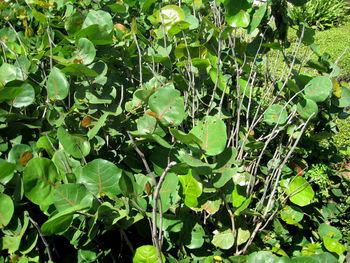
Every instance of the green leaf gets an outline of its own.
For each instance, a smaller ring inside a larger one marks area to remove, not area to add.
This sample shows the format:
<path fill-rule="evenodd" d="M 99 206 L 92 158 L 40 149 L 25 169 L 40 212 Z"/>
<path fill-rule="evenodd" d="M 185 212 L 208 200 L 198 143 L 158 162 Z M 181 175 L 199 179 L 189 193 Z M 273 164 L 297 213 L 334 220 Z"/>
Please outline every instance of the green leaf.
<path fill-rule="evenodd" d="M 77 49 L 74 54 L 74 55 L 71 60 L 72 60 L 74 64 L 81 63 L 85 65 L 92 63 L 96 55 L 96 50 L 92 42 L 86 38 L 80 38 L 77 45 Z"/>
<path fill-rule="evenodd" d="M 178 195 L 178 193 L 177 189 L 179 180 L 177 175 L 173 173 L 168 173 L 164 181 L 160 190 L 160 199 L 162 204 L 163 212 L 164 213 L 173 205 L 174 205 L 176 201 L 174 197 Z"/>
<path fill-rule="evenodd" d="M 340 87 L 340 96 L 336 101 L 336 106 L 342 108 L 349 107 L 350 105 L 350 89 L 346 87 Z"/>
<path fill-rule="evenodd" d="M 97 77 L 99 74 L 95 71 L 82 64 L 72 64 L 65 67 L 61 70 L 61 72 L 66 74 L 80 77 Z"/>
<path fill-rule="evenodd" d="M 112 32 L 113 31 L 106 30 L 102 23 L 102 25 L 97 24 L 93 24 L 89 26 L 82 29 L 76 34 L 76 38 L 79 38 L 84 37 L 88 39 L 95 45 L 108 45 L 113 43 Z M 113 28 L 113 23 L 112 26 Z"/>
<path fill-rule="evenodd" d="M 26 235 L 24 235 L 19 248 L 20 253 L 24 255 L 29 253 L 30 252 L 36 247 L 39 235 L 36 229 L 31 229 L 26 232 Z"/>
<path fill-rule="evenodd" d="M 316 259 L 318 263 L 337 263 L 339 262 L 337 258 L 333 255 L 330 253 L 326 252 L 324 253 L 323 253 L 311 255 L 311 258 Z"/>
<path fill-rule="evenodd" d="M 111 15 L 107 12 L 100 10 L 94 11 L 96 10 L 90 10 L 87 16 L 84 21 L 82 28 L 84 29 L 92 25 L 97 25 L 102 28 L 105 31 L 108 33 L 112 32 L 114 26 Z"/>
<path fill-rule="evenodd" d="M 238 229 L 237 238 L 237 245 L 239 245 L 243 244 L 247 242 L 250 236 L 250 232 L 249 230 L 245 230 L 241 228 Z"/>
<path fill-rule="evenodd" d="M 318 107 L 316 102 L 310 99 L 305 99 L 303 100 L 297 104 L 297 111 L 300 116 L 304 119 L 309 119 L 312 114 L 314 114 L 313 115 L 312 119 L 316 117 L 318 113 Z"/>
<path fill-rule="evenodd" d="M 167 5 L 160 9 L 160 11 L 156 12 L 156 19 L 158 23 L 162 23 L 163 24 L 166 31 L 169 31 L 173 25 L 185 19 L 185 14 L 182 8 L 178 6 L 174 5 Z"/>
<path fill-rule="evenodd" d="M 216 188 L 220 188 L 224 186 L 228 181 L 232 180 L 232 179 L 237 172 L 237 168 L 235 167 L 233 168 L 228 168 L 224 169 L 218 174 L 214 177 L 213 186 Z"/>
<path fill-rule="evenodd" d="M 6 63 L 3 63 L 0 68 L 0 85 L 1 83 L 4 85 L 9 82 L 13 80 L 20 79 L 19 75 L 18 74 L 18 70 L 14 65 Z"/>
<path fill-rule="evenodd" d="M 264 114 L 264 121 L 269 125 L 274 125 L 278 123 L 280 125 L 282 125 L 287 121 L 288 117 L 288 112 L 284 109 L 282 105 L 275 104 L 268 107 Z"/>
<path fill-rule="evenodd" d="M 55 185 L 58 179 L 58 174 L 56 168 L 54 164 L 50 159 L 44 158 L 35 158 L 29 161 L 23 173 L 23 179 L 24 193 L 27 198 L 32 202 L 38 205 L 43 206 L 47 206 L 54 203 L 53 197 L 53 193 Z"/>
<path fill-rule="evenodd" d="M 80 30 L 84 21 L 84 19 L 83 15 L 79 12 L 75 12 L 75 13 L 68 17 L 68 18 L 66 21 L 64 26 L 69 35 L 73 34 Z"/>
<path fill-rule="evenodd" d="M 137 128 L 138 132 L 141 134 L 153 134 L 156 128 L 157 124 L 157 119 L 145 113 L 143 116 L 136 120 Z"/>
<path fill-rule="evenodd" d="M 179 180 L 182 186 L 182 193 L 185 197 L 184 201 L 186 206 L 190 207 L 197 207 L 198 203 L 198 197 L 201 196 L 202 192 L 202 184 L 195 179 L 193 178 L 191 169 L 188 173 L 188 174 L 179 176 Z"/>
<path fill-rule="evenodd" d="M 281 219 L 284 221 L 288 224 L 292 225 L 296 225 L 299 226 L 297 223 L 301 221 L 303 219 L 304 215 L 303 211 L 299 208 L 297 207 L 285 206 L 281 212 L 280 211 Z"/>
<path fill-rule="evenodd" d="M 154 117 L 158 119 L 162 124 L 169 126 L 177 126 L 181 124 L 185 117 L 184 101 L 183 97 L 180 96 L 180 92 L 178 90 L 170 88 L 162 88 L 150 96 L 148 103 L 151 110 L 154 114 Z"/>
<path fill-rule="evenodd" d="M 10 222 L 14 212 L 14 205 L 12 199 L 8 195 L 1 193 L 0 194 L 0 229 L 8 225 L 9 221 Z"/>
<path fill-rule="evenodd" d="M 258 9 L 254 11 L 251 22 L 248 29 L 248 33 L 251 34 L 260 24 L 266 12 L 267 8 L 267 4 L 266 3 L 262 5 L 258 8 Z"/>
<path fill-rule="evenodd" d="M 233 246 L 235 238 L 233 233 L 231 229 L 227 229 L 226 231 L 220 232 L 216 230 L 214 232 L 214 236 L 212 241 L 211 241 L 213 245 L 219 248 L 224 249 L 226 250 L 231 248 Z"/>
<path fill-rule="evenodd" d="M 187 248 L 192 249 L 196 249 L 201 248 L 204 243 L 204 240 L 205 232 L 203 228 L 200 224 L 196 223 L 191 232 L 189 235 L 190 239 L 185 241 L 184 243 Z"/>
<path fill-rule="evenodd" d="M 214 156 L 219 154 L 224 151 L 226 145 L 227 137 L 226 130 L 226 126 L 224 122 L 216 117 L 212 116 L 207 116 L 194 127 L 190 132 L 190 133 L 194 135 L 202 141 L 200 145 L 201 149 L 209 156 Z"/>
<path fill-rule="evenodd" d="M 310 204 L 313 200 L 314 196 L 314 192 L 312 188 L 309 184 L 303 177 L 299 176 L 292 181 L 287 190 L 287 193 L 292 195 L 289 198 L 291 202 L 297 205 L 301 206 L 305 206 Z"/>
<path fill-rule="evenodd" d="M 304 91 L 304 96 L 306 99 L 310 99 L 316 102 L 322 102 L 328 99 L 332 93 L 333 87 L 332 81 L 329 77 L 323 76 L 318 76 L 309 81 L 306 85 Z"/>
<path fill-rule="evenodd" d="M 20 88 L 21 88 L 21 92 L 14 98 L 13 97 L 12 103 L 13 107 L 18 108 L 26 107 L 34 103 L 35 99 L 35 93 L 34 89 L 31 85 L 27 83 L 23 83 Z"/>
<path fill-rule="evenodd" d="M 94 138 L 102 127 L 104 126 L 107 119 L 109 115 L 109 113 L 108 112 L 104 112 L 103 114 L 98 120 L 95 124 L 93 128 L 88 131 L 87 135 L 89 139 L 90 140 Z"/>
<path fill-rule="evenodd" d="M 16 170 L 21 171 L 24 169 L 24 165 L 20 162 L 21 158 L 25 152 L 32 152 L 32 148 L 28 145 L 22 144 L 17 144 L 13 146 L 8 155 L 8 161 L 16 164 Z"/>
<path fill-rule="evenodd" d="M 181 153 L 180 155 L 182 160 L 188 165 L 191 167 L 205 167 L 210 169 L 214 168 L 216 164 L 211 164 L 205 163 L 200 160 L 196 158 L 191 155 L 185 153 Z"/>
<path fill-rule="evenodd" d="M 246 260 L 247 263 L 272 263 L 276 262 L 277 257 L 274 255 L 269 251 L 260 251 L 258 252 L 254 252 L 249 255 L 248 256 Z M 284 262 L 283 260 L 282 262 Z"/>
<path fill-rule="evenodd" d="M 54 100 L 61 100 L 65 99 L 68 95 L 69 91 L 69 84 L 64 73 L 61 72 L 58 68 L 54 67 L 51 71 L 48 77 L 47 86 L 47 95 L 49 99 Z"/>
<path fill-rule="evenodd" d="M 122 174 L 122 170 L 112 163 L 106 160 L 102 159 L 95 159 L 87 164 L 87 165 L 83 167 L 82 174 L 79 178 L 79 183 L 84 184 L 87 189 L 94 194 L 99 196 L 103 196 L 105 192 L 106 193 L 110 193 L 116 195 L 120 193 L 119 184 L 119 180 Z"/>
<path fill-rule="evenodd" d="M 90 143 L 81 136 L 69 134 L 63 127 L 59 127 L 58 131 L 57 132 L 57 136 L 65 151 L 69 154 L 76 158 L 82 158 L 90 153 Z"/>
<path fill-rule="evenodd" d="M 46 150 L 49 155 L 52 156 L 55 152 L 55 148 L 53 147 L 57 147 L 57 143 L 53 138 L 46 136 L 41 136 L 38 140 L 36 144 L 36 146 L 38 149 L 42 149 Z"/>
<path fill-rule="evenodd" d="M 219 74 L 217 86 L 221 91 L 227 93 L 225 94 L 229 94 L 230 93 L 230 89 L 227 84 L 228 80 L 226 77 L 228 75 L 223 75 L 223 74 L 220 70 Z M 215 67 L 214 67 L 209 70 L 209 74 L 212 81 L 215 85 L 217 78 L 217 73 L 216 64 Z"/>
<path fill-rule="evenodd" d="M 74 159 L 67 155 L 67 153 L 62 149 L 55 152 L 52 158 L 52 160 L 59 171 L 60 171 L 66 174 L 72 173 L 74 169 L 80 166 L 80 162 Z"/>
<path fill-rule="evenodd" d="M 323 238 L 323 242 L 325 247 L 328 251 L 333 252 L 340 254 L 344 253 L 347 250 L 345 246 L 337 241 L 328 236 L 324 236 Z"/>
<path fill-rule="evenodd" d="M 78 206 L 90 207 L 92 205 L 93 197 L 87 190 L 84 185 L 80 184 L 60 184 L 62 185 L 57 185 L 54 190 L 54 202 L 55 206 L 59 212 L 61 212 L 71 207 Z"/>
<path fill-rule="evenodd" d="M 64 232 L 65 231 L 69 228 L 73 219 L 73 216 L 76 211 L 83 210 L 87 208 L 86 206 L 80 205 L 78 206 L 74 206 L 67 209 L 54 215 L 47 220 L 41 227 L 41 230 L 44 235 L 51 235 Z"/>
<path fill-rule="evenodd" d="M 250 19 L 249 14 L 245 11 L 251 6 L 248 2 L 247 0 L 225 0 L 224 3 L 226 10 L 226 12 L 225 17 L 228 24 L 233 27 L 246 27 L 249 25 Z"/>
<path fill-rule="evenodd" d="M 248 12 L 244 10 L 240 10 L 239 12 L 232 16 L 226 16 L 226 20 L 228 24 L 232 27 L 248 27 L 250 22 L 250 16 Z"/>
<path fill-rule="evenodd" d="M 7 87 L 0 89 L 0 103 L 1 103 L 7 100 L 11 100 L 15 98 L 23 91 L 23 88 L 21 87 Z"/>
<path fill-rule="evenodd" d="M 8 162 L 3 159 L 0 159 L 0 180 L 1 180 L 6 177 L 12 175 L 15 169 L 15 164 Z"/>
<path fill-rule="evenodd" d="M 18 220 L 12 220 L 15 221 L 17 225 L 13 226 L 16 228 L 14 232 L 13 232 L 9 229 L 12 233 L 10 235 L 6 235 L 2 236 L 2 250 L 8 250 L 9 253 L 15 253 L 20 247 L 21 242 L 22 238 L 28 227 L 29 222 L 29 218 L 26 216 L 27 212 L 28 211 L 24 211 L 24 212 L 19 218 L 15 218 Z M 7 228 L 10 228 L 10 225 L 8 225 Z"/>
<path fill-rule="evenodd" d="M 342 235 L 340 231 L 340 230 L 333 226 L 329 225 L 325 223 L 321 223 L 318 228 L 318 232 L 321 237 L 325 237 L 326 236 L 330 237 L 335 240 L 338 241 L 342 239 Z"/>
<path fill-rule="evenodd" d="M 138 247 L 133 258 L 133 263 L 156 263 L 160 262 L 158 260 L 157 250 L 156 247 L 149 245 L 143 245 L 145 246 Z M 164 263 L 166 261 L 164 256 L 161 252 L 161 256 Z"/>
<path fill-rule="evenodd" d="M 194 135 L 190 133 L 188 134 L 185 133 L 180 130 L 174 129 L 176 128 L 172 128 L 171 127 L 170 132 L 175 138 L 177 140 L 182 143 L 187 145 L 194 144 L 200 144 L 203 142 L 199 139 Z"/>
<path fill-rule="evenodd" d="M 250 205 L 252 198 L 252 194 L 250 197 L 243 201 L 243 203 L 235 210 L 234 214 L 238 216 L 242 213 L 241 212 L 248 208 L 249 204 Z M 237 187 L 239 187 L 238 185 Z M 234 203 L 233 204 L 234 206 Z"/>

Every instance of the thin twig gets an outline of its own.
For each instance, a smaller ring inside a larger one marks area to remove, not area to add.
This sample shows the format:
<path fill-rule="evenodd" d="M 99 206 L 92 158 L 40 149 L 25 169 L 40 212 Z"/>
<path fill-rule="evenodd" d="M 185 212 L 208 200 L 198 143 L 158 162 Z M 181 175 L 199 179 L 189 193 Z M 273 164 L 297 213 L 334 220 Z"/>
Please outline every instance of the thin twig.
<path fill-rule="evenodd" d="M 40 227 L 36 221 L 30 217 L 29 213 L 26 212 L 25 214 L 36 229 L 46 249 L 48 254 L 49 261 L 53 262 L 53 259 L 49 244 L 46 240 L 42 232 L 41 231 Z"/>
<path fill-rule="evenodd" d="M 161 201 L 160 198 L 160 190 L 167 174 L 168 174 L 171 168 L 177 164 L 175 161 L 169 163 L 160 178 L 157 184 L 155 191 L 153 195 L 153 200 L 152 221 L 152 239 L 154 244 L 157 249 L 158 258 L 160 263 L 164 263 L 161 254 L 161 248 L 162 240 L 159 240 L 159 237 L 162 237 L 161 235 L 159 236 L 157 230 L 157 203 Z M 159 225 L 159 231 L 162 231 L 162 225 Z M 159 216 L 162 217 L 162 215 L 160 212 Z"/>
<path fill-rule="evenodd" d="M 129 132 L 128 130 L 127 133 L 127 134 L 130 139 L 132 143 L 132 145 L 135 150 L 140 157 L 145 167 L 147 174 L 151 174 L 152 172 L 148 164 L 144 154 L 143 153 L 137 146 L 132 136 Z"/>

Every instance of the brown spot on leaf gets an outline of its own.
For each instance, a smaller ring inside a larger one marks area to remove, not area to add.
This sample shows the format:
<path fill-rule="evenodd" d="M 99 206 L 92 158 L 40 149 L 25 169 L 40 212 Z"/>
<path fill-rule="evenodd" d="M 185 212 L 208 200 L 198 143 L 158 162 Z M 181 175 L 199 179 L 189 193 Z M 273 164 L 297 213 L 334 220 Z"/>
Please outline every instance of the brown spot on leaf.
<path fill-rule="evenodd" d="M 28 151 L 27 151 L 25 152 L 21 155 L 21 156 L 19 160 L 22 166 L 26 166 L 29 161 L 33 158 L 33 156 L 32 152 Z"/>

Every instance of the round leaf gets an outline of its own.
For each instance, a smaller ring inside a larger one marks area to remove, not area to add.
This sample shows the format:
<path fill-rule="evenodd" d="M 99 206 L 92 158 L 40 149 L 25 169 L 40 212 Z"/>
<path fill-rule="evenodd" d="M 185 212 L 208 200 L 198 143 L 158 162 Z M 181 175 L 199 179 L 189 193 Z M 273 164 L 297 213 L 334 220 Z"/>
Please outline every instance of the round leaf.
<path fill-rule="evenodd" d="M 283 221 L 284 221 L 288 224 L 295 225 L 303 219 L 304 213 L 299 208 L 295 207 L 285 206 L 281 212 L 280 214 Z"/>
<path fill-rule="evenodd" d="M 23 178 L 23 183 L 25 196 L 32 202 L 38 205 L 44 206 L 52 204 L 54 202 L 53 197 L 53 192 L 55 185 L 57 181 L 58 175 L 56 168 L 53 162 L 46 158 L 35 158 L 30 160 L 26 167 L 24 171 Z"/>
<path fill-rule="evenodd" d="M 300 206 L 304 206 L 308 205 L 313 202 L 312 201 L 314 197 L 314 192 L 312 188 L 306 180 L 302 177 L 298 176 L 299 177 L 295 178 L 289 186 L 288 190 L 288 194 L 292 194 L 289 198 L 291 202 L 295 204 Z"/>
<path fill-rule="evenodd" d="M 178 6 L 174 5 L 166 5 L 168 6 L 164 6 L 159 12 L 157 17 L 157 21 L 164 24 L 165 30 L 167 31 L 176 23 L 184 20 L 185 18 L 185 14 L 182 8 Z"/>
<path fill-rule="evenodd" d="M 337 253 L 341 254 L 345 252 L 347 250 L 346 247 L 337 241 L 327 236 L 324 236 L 323 238 L 323 242 L 325 247 L 328 251 Z"/>
<path fill-rule="evenodd" d="M 306 99 L 304 100 L 303 100 L 297 104 L 297 111 L 302 118 L 307 120 L 307 118 L 308 120 L 313 113 L 313 117 L 311 118 L 315 118 L 318 113 L 318 107 L 316 102 L 310 99 Z"/>
<path fill-rule="evenodd" d="M 328 77 L 324 76 L 318 76 L 309 81 L 305 88 L 304 92 L 304 96 L 306 99 L 310 99 L 316 102 L 322 102 L 324 101 L 331 95 L 333 88 L 332 80 Z"/>
<path fill-rule="evenodd" d="M 12 200 L 8 195 L 1 193 L 0 194 L 0 229 L 8 225 L 13 215 L 14 211 L 14 205 Z"/>
<path fill-rule="evenodd" d="M 260 251 L 258 252 L 254 252 L 249 255 L 246 260 L 247 263 L 271 263 L 276 262 L 277 257 L 269 251 Z M 284 262 L 286 261 L 281 261 Z M 287 262 L 289 262 L 288 260 Z"/>
<path fill-rule="evenodd" d="M 335 240 L 338 241 L 342 238 L 342 234 L 341 234 L 340 230 L 333 226 L 329 225 L 325 223 L 321 224 L 320 225 L 318 228 L 318 232 L 321 237 L 325 237 L 326 236 L 330 237 Z"/>
<path fill-rule="evenodd" d="M 82 28 L 86 28 L 92 25 L 97 25 L 100 27 L 104 28 L 104 30 L 108 33 L 109 33 L 113 30 L 114 26 L 111 15 L 110 14 L 106 12 L 101 10 L 96 11 L 94 10 L 90 10 L 83 24 Z"/>
<path fill-rule="evenodd" d="M 3 63 L 0 68 L 0 84 L 1 82 L 4 86 L 7 82 L 9 82 L 13 80 L 19 79 L 18 76 L 18 71 L 16 67 L 14 65 L 6 63 Z"/>
<path fill-rule="evenodd" d="M 26 107 L 30 105 L 34 102 L 35 98 L 35 93 L 34 89 L 30 84 L 26 83 L 25 83 L 21 86 L 22 90 L 12 101 L 12 105 L 17 108 Z"/>
<path fill-rule="evenodd" d="M 264 120 L 267 124 L 272 125 L 278 124 L 282 125 L 287 121 L 288 115 L 287 111 L 285 109 L 284 110 L 282 105 L 275 104 L 270 106 L 269 106 L 264 115 Z"/>
<path fill-rule="evenodd" d="M 157 263 L 159 262 L 158 259 L 157 251 L 156 247 L 149 245 L 145 245 L 136 249 L 136 252 L 133 258 L 133 263 Z M 161 256 L 164 263 L 165 262 L 165 258 L 163 254 L 161 252 Z"/>
<path fill-rule="evenodd" d="M 210 156 L 214 156 L 219 154 L 224 151 L 226 145 L 227 137 L 226 131 L 226 127 L 225 123 L 221 120 L 213 116 L 207 116 L 204 120 L 199 122 L 189 133 L 194 135 L 201 140 L 200 146 L 202 150 L 204 150 L 206 154 Z"/>
<path fill-rule="evenodd" d="M 54 194 L 54 202 L 55 206 L 59 212 L 71 207 L 81 205 L 89 207 L 92 205 L 93 196 L 88 192 L 84 185 L 78 184 L 63 184 L 55 187 Z"/>
<path fill-rule="evenodd" d="M 90 162 L 85 166 L 83 168 L 82 174 L 79 179 L 79 183 L 83 183 L 88 190 L 93 193 L 100 196 L 106 193 L 118 194 L 120 191 L 118 183 L 122 173 L 122 170 L 112 163 L 106 160 L 100 159 L 96 159 Z"/>
<path fill-rule="evenodd" d="M 152 113 L 148 114 L 159 120 L 163 124 L 169 126 L 179 126 L 185 117 L 184 101 L 183 97 L 180 96 L 180 92 L 178 90 L 170 88 L 162 88 L 155 92 L 149 99 L 149 106 L 152 112 Z"/>
<path fill-rule="evenodd" d="M 64 73 L 61 72 L 58 68 L 54 67 L 51 71 L 48 77 L 47 86 L 47 95 L 49 99 L 54 100 L 62 100 L 66 98 L 68 94 L 69 90 L 69 84 Z"/>
<path fill-rule="evenodd" d="M 75 55 L 72 59 L 74 64 L 80 63 L 84 64 L 88 64 L 92 63 L 96 55 L 96 50 L 92 42 L 86 38 L 80 38 L 77 45 L 77 52 L 76 50 Z"/>
<path fill-rule="evenodd" d="M 222 231 L 224 232 L 214 231 L 214 236 L 212 242 L 213 245 L 222 249 L 229 249 L 233 246 L 234 242 L 234 235 L 231 229 L 226 229 L 228 230 Z"/>
<path fill-rule="evenodd" d="M 237 238 L 237 245 L 239 245 L 243 244 L 247 242 L 250 236 L 250 232 L 249 230 L 245 230 L 241 228 L 238 229 Z"/>
<path fill-rule="evenodd" d="M 249 25 L 250 21 L 250 16 L 248 12 L 244 10 L 240 10 L 239 12 L 232 16 L 226 16 L 226 20 L 231 27 L 246 27 Z"/>

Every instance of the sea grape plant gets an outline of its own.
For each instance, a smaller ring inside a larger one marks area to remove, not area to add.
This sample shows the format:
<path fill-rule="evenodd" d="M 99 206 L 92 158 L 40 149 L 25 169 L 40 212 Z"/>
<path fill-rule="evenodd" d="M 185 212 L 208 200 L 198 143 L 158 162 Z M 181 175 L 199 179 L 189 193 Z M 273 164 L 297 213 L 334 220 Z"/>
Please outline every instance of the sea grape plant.
<path fill-rule="evenodd" d="M 327 213 L 316 214 L 327 206 L 314 191 L 318 177 L 304 176 L 304 172 L 317 163 L 314 157 L 319 137 L 336 132 L 332 121 L 350 105 L 349 87 L 338 83 L 336 78 L 341 69 L 320 53 L 310 39 L 311 29 L 302 26 L 295 51 L 290 55 L 286 53 L 288 21 L 286 0 L 271 0 L 259 5 L 249 0 L 185 0 L 181 1 L 129 0 L 118 1 L 100 0 L 1 1 L 0 58 L 0 242 L 2 262 L 186 262 L 243 262 L 290 260 L 301 261 L 308 255 L 313 262 L 336 262 L 344 259 L 346 248 L 342 232 Z M 273 49 L 277 50 L 286 63 L 282 75 L 278 79 L 268 53 Z M 312 61 L 298 53 L 302 44 L 309 45 L 317 54 L 319 61 Z M 336 192 L 339 203 L 346 194 L 346 183 L 340 182 Z M 300 74 L 301 67 L 309 67 L 318 70 L 313 76 Z M 292 5 L 305 5 L 306 0 L 288 0 Z"/>

